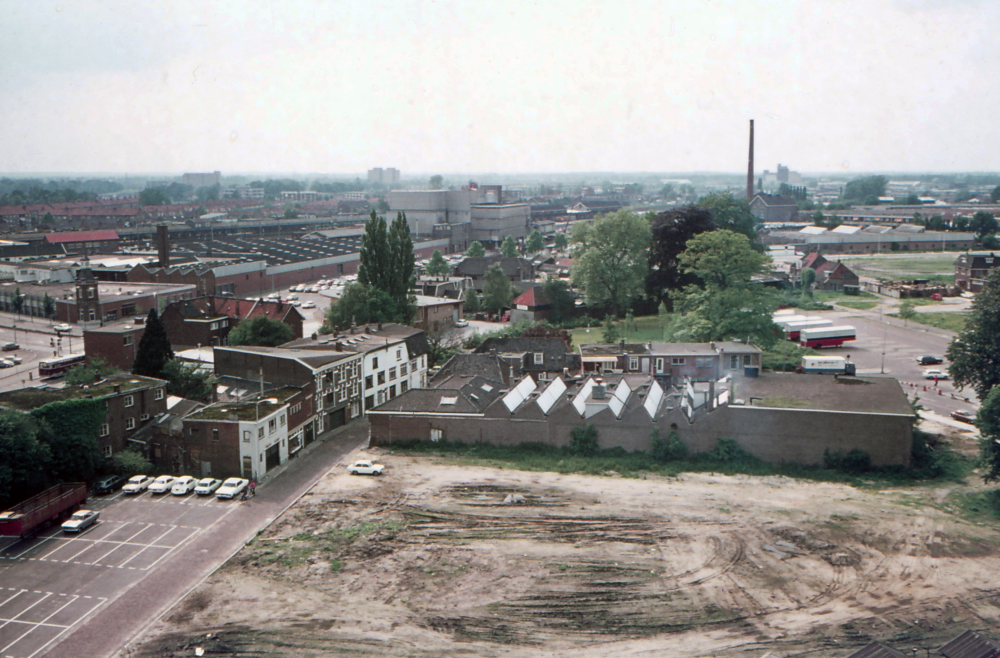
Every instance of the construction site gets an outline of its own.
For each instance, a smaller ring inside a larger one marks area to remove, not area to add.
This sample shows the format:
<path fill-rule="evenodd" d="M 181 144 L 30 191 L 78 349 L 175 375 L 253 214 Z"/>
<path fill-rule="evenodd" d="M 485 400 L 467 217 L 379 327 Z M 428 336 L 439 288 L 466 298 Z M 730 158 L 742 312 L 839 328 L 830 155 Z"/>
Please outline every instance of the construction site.
<path fill-rule="evenodd" d="M 445 457 L 418 457 L 374 448 L 355 452 L 348 459 L 375 458 L 387 468 L 383 477 L 350 476 L 342 466 L 328 473 L 305 496 L 138 639 L 130 656 L 248 655 L 287 656 L 629 656 L 846 656 L 875 639 L 899 646 L 940 646 L 963 630 L 995 628 L 1000 620 L 1000 532 L 959 504 L 968 494 L 982 491 L 981 480 L 890 489 L 798 480 L 779 476 L 754 477 L 692 472 L 675 478 L 566 475 L 464 464 Z"/>

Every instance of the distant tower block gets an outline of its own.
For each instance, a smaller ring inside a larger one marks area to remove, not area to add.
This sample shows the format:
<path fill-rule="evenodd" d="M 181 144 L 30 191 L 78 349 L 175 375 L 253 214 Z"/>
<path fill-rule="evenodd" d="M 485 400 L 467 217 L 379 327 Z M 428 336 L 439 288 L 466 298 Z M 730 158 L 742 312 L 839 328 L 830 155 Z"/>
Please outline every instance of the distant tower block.
<path fill-rule="evenodd" d="M 746 198 L 749 203 L 753 199 L 754 189 L 754 121 L 750 119 L 749 149 L 748 164 L 748 169 L 746 185 Z"/>

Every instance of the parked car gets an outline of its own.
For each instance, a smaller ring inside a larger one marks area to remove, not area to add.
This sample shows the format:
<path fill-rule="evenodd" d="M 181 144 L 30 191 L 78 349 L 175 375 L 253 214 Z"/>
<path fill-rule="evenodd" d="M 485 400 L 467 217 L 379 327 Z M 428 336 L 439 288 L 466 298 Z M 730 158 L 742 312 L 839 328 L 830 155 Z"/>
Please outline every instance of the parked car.
<path fill-rule="evenodd" d="M 174 476 L 166 475 L 161 475 L 152 483 L 148 487 L 150 493 L 155 493 L 160 494 L 165 493 L 170 490 L 176 478 Z"/>
<path fill-rule="evenodd" d="M 194 490 L 198 483 L 198 482 L 193 476 L 184 475 L 176 479 L 171 486 L 170 491 L 173 495 L 185 495 Z"/>
<path fill-rule="evenodd" d="M 132 477 L 131 477 L 123 487 L 123 492 L 126 494 L 134 494 L 141 493 L 147 490 L 154 480 L 151 476 L 141 475 L 137 475 Z"/>
<path fill-rule="evenodd" d="M 2 351 L 12 351 L 20 349 L 19 343 L 11 342 L 5 343 L 2 348 Z"/>
<path fill-rule="evenodd" d="M 353 475 L 363 474 L 370 475 L 382 475 L 384 470 L 384 466 L 367 460 L 360 460 L 347 467 L 348 472 Z"/>
<path fill-rule="evenodd" d="M 126 481 L 124 477 L 120 475 L 110 475 L 99 479 L 95 482 L 92 488 L 92 493 L 95 495 L 102 495 L 112 493 L 123 485 Z"/>
<path fill-rule="evenodd" d="M 976 413 L 968 411 L 960 410 L 952 411 L 950 415 L 954 420 L 971 424 L 974 424 L 976 419 Z"/>
<path fill-rule="evenodd" d="M 71 332 L 71 325 L 64 323 L 54 325 L 53 329 L 57 332 Z"/>
<path fill-rule="evenodd" d="M 302 304 L 302 308 L 307 309 L 317 308 L 315 302 L 311 301 L 306 301 Z"/>
<path fill-rule="evenodd" d="M 6 359 L 0 359 L 0 368 L 7 368 L 14 367 L 14 365 L 13 361 L 10 361 Z"/>
<path fill-rule="evenodd" d="M 219 498 L 232 498 L 241 493 L 247 487 L 249 483 L 247 479 L 233 477 L 226 480 L 223 483 L 217 490 L 216 495 Z"/>
<path fill-rule="evenodd" d="M 458 327 L 467 327 L 469 326 L 469 322 L 464 319 L 460 319 L 455 322 L 455 326 Z"/>
<path fill-rule="evenodd" d="M 12 356 L 10 357 L 6 357 L 6 360 L 13 362 L 14 365 L 21 365 L 22 363 L 22 358 L 18 356 Z"/>
<path fill-rule="evenodd" d="M 87 510 L 79 510 L 72 515 L 68 520 L 62 523 L 61 527 L 64 532 L 79 532 L 95 523 L 99 516 L 99 511 Z"/>
<path fill-rule="evenodd" d="M 222 484 L 221 480 L 213 478 L 204 478 L 199 480 L 195 489 L 195 493 L 198 495 L 209 495 L 215 492 Z"/>
<path fill-rule="evenodd" d="M 933 300 L 937 301 L 941 301 L 943 300 L 943 296 L 938 293 L 934 293 L 936 294 L 932 294 L 930 298 Z"/>
<path fill-rule="evenodd" d="M 928 369 L 923 372 L 923 377 L 926 379 L 937 379 L 939 380 L 948 379 L 948 374 L 942 370 L 936 369 Z"/>
<path fill-rule="evenodd" d="M 916 362 L 920 365 L 935 365 L 940 364 L 944 361 L 940 358 L 935 356 L 929 355 L 924 355 L 916 358 Z"/>
<path fill-rule="evenodd" d="M 293 293 L 289 295 L 288 295 L 287 299 L 290 300 L 296 300 L 299 298 L 297 294 Z"/>

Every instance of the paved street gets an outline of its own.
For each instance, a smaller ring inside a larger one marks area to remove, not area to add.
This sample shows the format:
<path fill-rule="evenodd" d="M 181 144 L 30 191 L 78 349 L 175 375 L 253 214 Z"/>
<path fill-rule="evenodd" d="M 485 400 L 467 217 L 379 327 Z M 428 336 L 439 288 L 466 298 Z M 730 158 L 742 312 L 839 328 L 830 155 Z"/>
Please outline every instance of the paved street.
<path fill-rule="evenodd" d="M 33 539 L 3 538 L 0 549 L 0 656 L 6 658 L 111 656 L 222 563 L 310 487 L 348 452 L 367 440 L 367 423 L 354 423 L 338 430 L 332 438 L 314 443 L 263 483 L 254 499 L 247 502 L 220 500 L 210 497 L 141 494 L 131 498 L 119 493 L 106 498 L 91 498 L 87 505 L 102 512 L 98 523 L 79 535 L 65 535 L 56 528 L 50 528 Z"/>

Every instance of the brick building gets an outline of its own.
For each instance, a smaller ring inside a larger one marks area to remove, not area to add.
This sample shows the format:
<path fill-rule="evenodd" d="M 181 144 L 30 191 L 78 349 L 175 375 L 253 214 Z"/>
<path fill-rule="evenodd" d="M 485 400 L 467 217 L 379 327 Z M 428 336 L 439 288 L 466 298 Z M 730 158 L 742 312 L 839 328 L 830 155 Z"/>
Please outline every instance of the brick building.
<path fill-rule="evenodd" d="M 481 293 L 486 272 L 492 265 L 499 264 L 504 273 L 512 282 L 525 281 L 533 281 L 535 277 L 534 268 L 530 260 L 521 257 L 507 258 L 500 256 L 487 256 L 483 257 L 467 257 L 454 267 L 454 276 L 471 278 L 473 282 L 473 287 Z"/>
<path fill-rule="evenodd" d="M 227 297 L 204 296 L 173 303 L 164 308 L 160 316 L 172 345 L 182 347 L 225 345 L 230 331 L 242 320 L 263 316 L 283 322 L 291 327 L 294 340 L 302 337 L 304 318 L 296 308 L 280 301 L 239 299 Z"/>
<path fill-rule="evenodd" d="M 83 333 L 84 351 L 89 362 L 96 357 L 103 358 L 108 364 L 112 365 L 125 372 L 131 372 L 136 356 L 139 343 L 144 333 L 145 327 L 144 317 L 137 317 L 130 321 L 123 321 L 84 329 Z"/>
<path fill-rule="evenodd" d="M 1000 265 L 1000 258 L 995 257 L 993 252 L 988 253 L 966 253 L 961 255 L 954 261 L 955 273 L 955 285 L 964 291 L 973 292 L 979 292 L 994 269 Z"/>
<path fill-rule="evenodd" d="M 617 344 L 583 344 L 578 347 L 583 374 L 632 374 L 653 375 L 661 385 L 669 386 L 686 378 L 697 382 L 712 381 L 731 375 L 744 373 L 746 367 L 759 368 L 761 364 L 762 351 L 754 345 L 738 342 L 678 343 L 648 342 L 644 344 L 628 344 L 623 341 Z"/>

